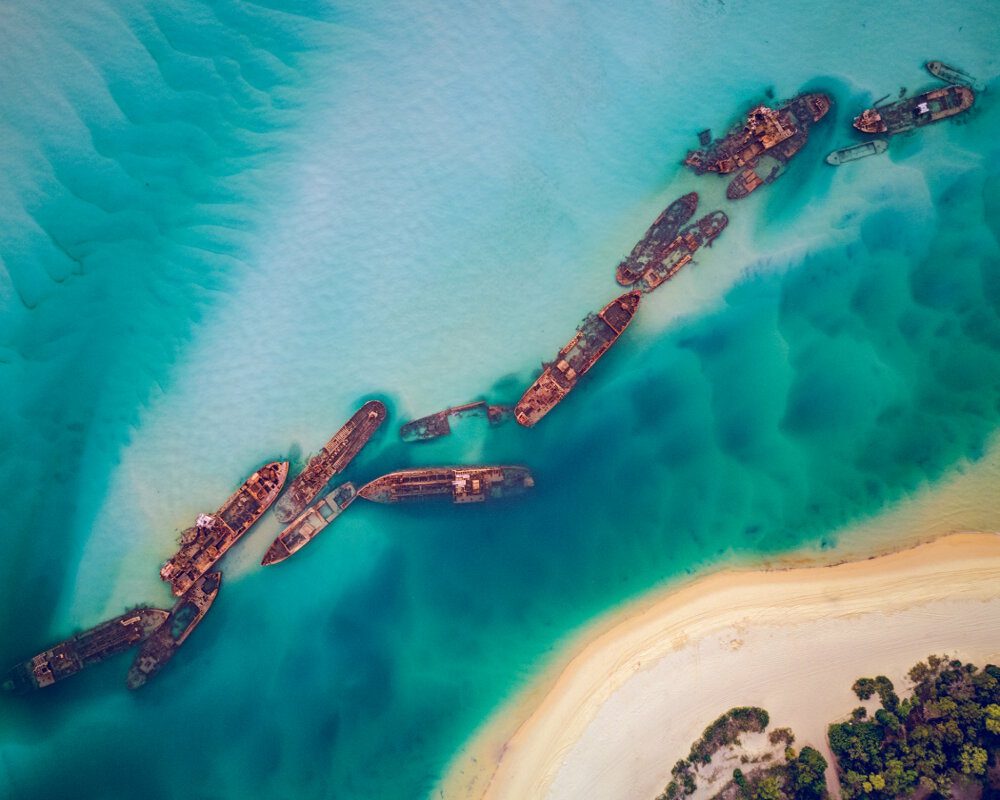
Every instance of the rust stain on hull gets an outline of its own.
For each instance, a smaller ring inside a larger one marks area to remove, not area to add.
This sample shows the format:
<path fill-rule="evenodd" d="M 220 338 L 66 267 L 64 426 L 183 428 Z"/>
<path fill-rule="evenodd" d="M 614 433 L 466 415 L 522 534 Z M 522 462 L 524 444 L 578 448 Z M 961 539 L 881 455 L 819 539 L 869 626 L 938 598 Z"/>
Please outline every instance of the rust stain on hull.
<path fill-rule="evenodd" d="M 381 503 L 392 503 L 434 499 L 446 499 L 458 504 L 478 503 L 493 499 L 519 494 L 534 486 L 534 480 L 530 470 L 522 466 L 503 465 L 499 466 L 473 466 L 422 468 L 398 471 L 381 477 L 365 485 L 357 494 L 368 500 Z"/>
<path fill-rule="evenodd" d="M 181 596 L 224 555 L 227 550 L 254 524 L 273 503 L 285 482 L 288 470 L 288 462 L 271 462 L 257 471 L 212 515 L 201 514 L 196 525 L 182 532 L 180 550 L 165 563 L 160 572 L 161 579 L 171 584 L 172 594 Z"/>
<path fill-rule="evenodd" d="M 347 482 L 338 487 L 308 508 L 287 526 L 272 543 L 261 561 L 262 567 L 285 560 L 310 542 L 348 507 L 356 497 L 356 491 L 353 483 Z"/>
<path fill-rule="evenodd" d="M 129 689 L 135 689 L 145 684 L 149 678 L 155 676 L 172 657 L 200 622 L 216 598 L 221 582 L 221 572 L 211 572 L 204 575 L 189 588 L 178 600 L 163 623 L 149 636 L 136 656 L 127 676 L 126 682 Z"/>
<path fill-rule="evenodd" d="M 342 472 L 369 440 L 386 418 L 388 411 L 382 402 L 375 400 L 365 403 L 327 443 L 322 450 L 291 483 L 276 505 L 275 514 L 280 522 L 287 523 L 296 518 L 319 494 L 335 474 Z"/>
<path fill-rule="evenodd" d="M 631 321 L 638 307 L 641 295 L 640 291 L 631 291 L 620 296 L 603 308 L 599 313 L 588 315 L 572 340 L 558 353 L 554 362 L 546 365 L 542 374 L 524 394 L 515 408 L 515 417 L 520 424 L 527 427 L 533 426 L 567 395 L 580 379 L 615 342 Z"/>
<path fill-rule="evenodd" d="M 746 122 L 722 138 L 701 149 L 689 151 L 683 163 L 691 167 L 699 174 L 714 172 L 722 174 L 737 173 L 727 188 L 727 198 L 734 199 L 745 197 L 760 186 L 770 183 L 782 174 L 788 161 L 801 150 L 807 141 L 809 128 L 825 116 L 831 106 L 830 97 L 820 93 L 807 93 L 796 96 L 777 109 L 761 105 L 750 110 Z M 764 154 L 770 155 L 778 166 L 770 166 L 762 176 L 755 169 Z"/>

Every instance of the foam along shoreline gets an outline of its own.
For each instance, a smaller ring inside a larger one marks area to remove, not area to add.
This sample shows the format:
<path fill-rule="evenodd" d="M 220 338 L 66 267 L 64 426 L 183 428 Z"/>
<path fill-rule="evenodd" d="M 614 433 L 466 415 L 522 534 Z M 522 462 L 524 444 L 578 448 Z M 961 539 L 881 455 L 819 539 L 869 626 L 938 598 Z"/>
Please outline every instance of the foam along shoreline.
<path fill-rule="evenodd" d="M 772 727 L 792 726 L 798 747 L 810 743 L 831 760 L 824 733 L 829 722 L 847 717 L 858 702 L 849 687 L 861 675 L 886 674 L 902 689 L 908 668 L 931 653 L 945 653 L 980 665 L 1000 658 L 1000 534 L 960 532 L 896 553 L 836 565 L 753 572 L 726 570 L 693 581 L 629 615 L 583 647 L 544 694 L 521 698 L 522 723 L 511 736 L 511 715 L 488 725 L 456 759 L 433 796 L 456 800 L 463 798 L 574 798 L 584 796 L 653 800 L 669 781 L 671 768 L 712 720 L 735 705 L 759 705 L 770 711 Z"/>

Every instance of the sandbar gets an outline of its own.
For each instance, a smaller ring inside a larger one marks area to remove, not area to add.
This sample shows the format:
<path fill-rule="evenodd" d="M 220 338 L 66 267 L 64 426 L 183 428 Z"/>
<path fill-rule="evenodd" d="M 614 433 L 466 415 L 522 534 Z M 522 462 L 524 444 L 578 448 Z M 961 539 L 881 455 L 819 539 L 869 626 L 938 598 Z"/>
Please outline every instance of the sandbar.
<path fill-rule="evenodd" d="M 1000 535 L 991 531 L 947 535 L 899 552 L 833 565 L 750 571 L 729 569 L 700 578 L 625 611 L 608 628 L 581 647 L 557 677 L 524 694 L 512 710 L 489 723 L 456 759 L 433 796 L 456 800 L 602 797 L 653 800 L 670 780 L 670 769 L 711 721 L 734 705 L 759 705 L 770 711 L 772 726 L 791 726 L 798 746 L 809 743 L 831 758 L 824 736 L 828 722 L 846 718 L 859 703 L 849 688 L 857 676 L 886 674 L 904 691 L 909 667 L 933 652 L 979 664 L 1000 662 Z"/>

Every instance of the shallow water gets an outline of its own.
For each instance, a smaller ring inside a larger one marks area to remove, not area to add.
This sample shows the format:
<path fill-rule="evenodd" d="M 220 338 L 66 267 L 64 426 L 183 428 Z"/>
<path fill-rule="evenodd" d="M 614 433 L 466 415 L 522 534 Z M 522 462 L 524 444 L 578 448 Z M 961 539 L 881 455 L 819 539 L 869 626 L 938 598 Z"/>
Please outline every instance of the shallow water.
<path fill-rule="evenodd" d="M 891 4 L 842 4 L 829 18 L 774 4 L 764 12 L 732 3 L 683 3 L 621 11 L 499 6 L 441 16 L 428 7 L 265 6 L 92 2 L 59 16 L 28 2 L 0 15 L 9 56 L 0 67 L 0 89 L 14 110 L 0 123 L 1 409 L 0 475 L 8 487 L 0 565 L 0 657 L 12 663 L 135 602 L 170 603 L 155 572 L 196 513 L 216 508 L 255 467 L 275 457 L 307 458 L 368 396 L 385 399 L 392 414 L 385 429 L 343 476 L 360 482 L 401 466 L 468 461 L 529 463 L 537 491 L 500 507 L 387 508 L 359 503 L 295 559 L 263 571 L 255 565 L 279 527 L 269 514 L 223 561 L 224 584 L 214 608 L 167 671 L 136 695 L 123 690 L 128 655 L 28 699 L 0 699 L 0 790 L 15 797 L 46 796 L 70 779 L 89 797 L 408 797 L 423 795 L 482 718 L 540 669 L 567 635 L 598 613 L 672 577 L 723 562 L 838 544 L 838 529 L 891 507 L 982 457 L 1000 422 L 1000 152 L 993 90 L 981 95 L 966 125 L 942 124 L 893 142 L 888 155 L 835 169 L 821 163 L 826 151 L 852 140 L 849 117 L 882 94 L 929 85 L 921 61 L 941 57 L 990 82 L 1000 71 L 993 49 L 1000 21 L 988 2 L 914 14 Z M 701 192 L 699 214 L 723 206 L 733 221 L 711 250 L 645 301 L 630 331 L 573 394 L 533 431 L 464 420 L 449 440 L 414 447 L 397 441 L 400 422 L 478 396 L 512 402 L 585 314 L 617 294 L 613 268 L 667 202 L 691 188 Z M 779 99 L 806 88 L 828 90 L 837 103 L 782 180 L 737 204 L 723 201 L 725 181 L 683 173 L 678 163 L 703 126 L 720 132 L 770 88 Z"/>

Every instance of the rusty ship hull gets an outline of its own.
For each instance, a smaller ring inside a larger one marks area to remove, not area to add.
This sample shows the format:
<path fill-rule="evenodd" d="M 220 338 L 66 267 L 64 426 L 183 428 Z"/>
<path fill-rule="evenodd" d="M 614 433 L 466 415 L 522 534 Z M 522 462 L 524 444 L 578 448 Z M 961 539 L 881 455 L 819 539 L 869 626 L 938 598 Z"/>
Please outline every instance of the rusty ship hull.
<path fill-rule="evenodd" d="M 45 687 L 71 676 L 88 666 L 98 663 L 141 643 L 168 618 L 169 612 L 161 609 L 144 607 L 126 613 L 78 634 L 18 665 L 8 672 L 3 683 L 4 690 L 21 693 Z"/>
<path fill-rule="evenodd" d="M 308 508 L 287 526 L 271 544 L 261 561 L 263 567 L 285 560 L 310 542 L 347 508 L 357 496 L 354 484 L 347 482 L 333 490 Z"/>
<path fill-rule="evenodd" d="M 952 85 L 903 99 L 887 105 L 867 109 L 855 118 L 853 124 L 855 128 L 864 133 L 879 134 L 890 136 L 908 132 L 967 111 L 974 103 L 975 95 L 972 89 L 964 85 Z"/>
<path fill-rule="evenodd" d="M 676 200 L 662 212 L 645 234 L 642 240 L 636 244 L 628 257 L 617 266 L 616 281 L 623 286 L 630 286 L 639 280 L 645 270 L 663 248 L 675 239 L 680 228 L 692 218 L 698 203 L 698 193 L 691 192 Z"/>
<path fill-rule="evenodd" d="M 783 174 L 786 168 L 786 163 L 778 159 L 765 156 L 752 167 L 746 167 L 739 171 L 728 185 L 726 195 L 728 199 L 733 200 L 740 199 L 747 196 L 761 186 L 770 184 Z"/>
<path fill-rule="evenodd" d="M 519 424 L 528 427 L 533 426 L 553 408 L 573 389 L 580 377 L 592 368 L 629 325 L 639 305 L 641 292 L 634 290 L 618 297 L 596 314 L 589 314 L 571 341 L 559 351 L 554 362 L 546 365 L 542 374 L 524 394 L 515 407 L 515 416 Z"/>
<path fill-rule="evenodd" d="M 638 290 L 644 293 L 649 293 L 666 281 L 673 277 L 685 266 L 692 261 L 695 251 L 704 246 L 710 246 L 728 224 L 728 216 L 720 209 L 702 217 L 696 222 L 682 229 L 675 240 L 668 245 L 650 262 L 639 276 L 636 285 Z"/>
<path fill-rule="evenodd" d="M 221 581 L 221 572 L 210 572 L 199 578 L 175 604 L 164 621 L 152 633 L 146 640 L 137 654 L 127 676 L 126 682 L 129 689 L 139 688 L 158 673 L 172 657 L 205 615 L 217 596 Z"/>
<path fill-rule="evenodd" d="M 381 401 L 367 401 L 326 444 L 322 450 L 291 483 L 276 505 L 275 514 L 279 521 L 287 524 L 297 517 L 320 493 L 335 475 L 342 471 L 360 451 L 387 417 L 387 409 Z"/>
<path fill-rule="evenodd" d="M 534 486 L 533 476 L 525 466 L 468 466 L 408 469 L 388 474 L 367 484 L 357 493 L 368 500 L 380 503 L 394 503 L 438 499 L 447 500 L 459 504 L 477 503 L 519 494 Z"/>
<path fill-rule="evenodd" d="M 447 409 L 409 422 L 401 426 L 399 431 L 401 439 L 406 442 L 428 441 L 451 434 L 449 418 L 486 417 L 491 428 L 501 424 L 513 416 L 513 407 L 504 405 L 488 405 L 485 399 Z"/>
<path fill-rule="evenodd" d="M 172 594 L 181 596 L 222 557 L 229 548 L 257 521 L 276 499 L 287 477 L 288 462 L 271 462 L 258 470 L 212 515 L 201 515 L 196 526 L 187 529 L 182 533 L 180 550 L 166 562 L 160 572 L 161 579 L 171 584 Z"/>
<path fill-rule="evenodd" d="M 809 128 L 825 116 L 831 105 L 830 97 L 821 93 L 809 93 L 796 96 L 776 109 L 761 105 L 750 110 L 746 121 L 719 140 L 710 143 L 708 147 L 688 152 L 683 164 L 693 168 L 699 175 L 709 171 L 724 174 L 754 167 L 762 155 L 772 151 L 776 158 L 786 161 L 801 149 L 808 135 Z"/>

